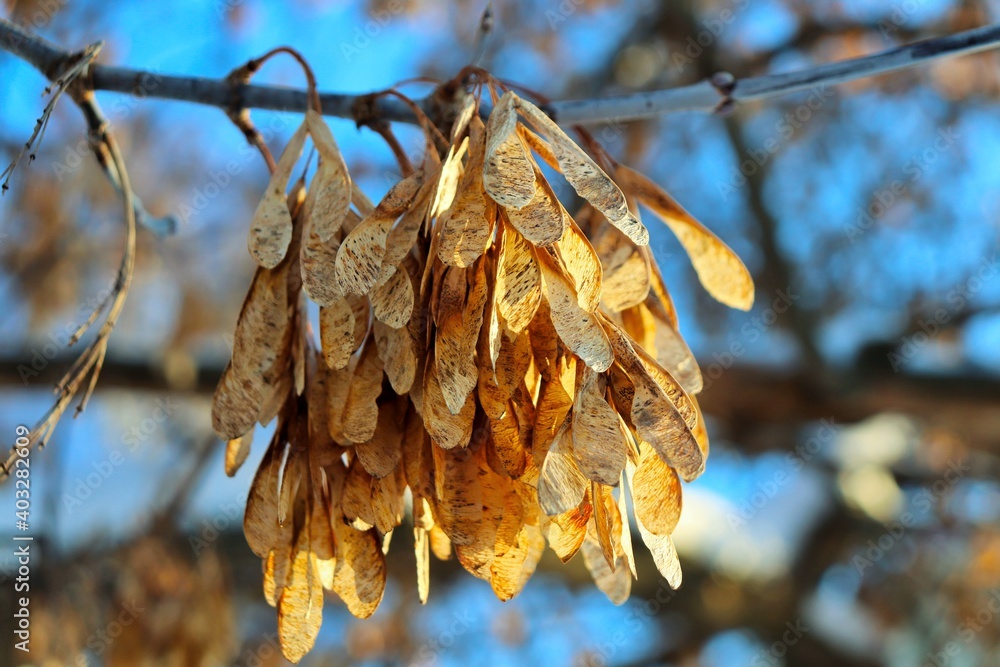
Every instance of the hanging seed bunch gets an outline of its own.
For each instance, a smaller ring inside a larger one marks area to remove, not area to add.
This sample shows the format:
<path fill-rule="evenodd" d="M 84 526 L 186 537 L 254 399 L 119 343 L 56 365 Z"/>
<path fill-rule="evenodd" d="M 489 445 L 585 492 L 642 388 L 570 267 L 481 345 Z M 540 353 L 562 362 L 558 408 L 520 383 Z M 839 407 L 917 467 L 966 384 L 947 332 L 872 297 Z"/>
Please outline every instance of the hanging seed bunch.
<path fill-rule="evenodd" d="M 681 512 L 681 480 L 693 481 L 704 469 L 709 444 L 696 400 L 702 375 L 678 331 L 674 307 L 648 245 L 637 203 L 663 219 L 685 247 L 705 288 L 720 301 L 746 310 L 754 299 L 750 275 L 733 252 L 646 177 L 616 164 L 588 138 L 593 155 L 582 149 L 535 105 L 488 79 L 495 106 L 484 124 L 476 95 L 469 94 L 445 135 L 424 118 L 427 153 L 374 207 L 355 186 L 329 129 L 319 114 L 310 110 L 281 157 L 250 225 L 249 249 L 258 266 L 236 328 L 233 354 L 213 400 L 213 427 L 229 442 L 225 464 L 230 475 L 247 456 L 253 427 L 278 421 L 252 485 L 244 518 L 248 544 L 264 561 L 264 595 L 278 610 L 278 628 L 285 656 L 296 662 L 310 649 L 320 627 L 324 588 L 335 592 L 358 618 L 373 614 L 383 595 L 390 538 L 410 511 L 420 600 L 428 596 L 430 552 L 441 559 L 453 558 L 507 601 L 525 586 L 547 545 L 565 562 L 579 551 L 599 588 L 616 604 L 627 599 L 635 572 L 627 504 L 661 574 L 676 588 L 682 577 L 671 537 Z M 540 161 L 561 173 L 585 203 L 575 217 L 569 214 L 540 170 Z M 310 182 L 288 183 L 308 137 L 318 151 L 319 165 Z M 306 298 L 320 305 L 318 341 L 306 318 Z"/>

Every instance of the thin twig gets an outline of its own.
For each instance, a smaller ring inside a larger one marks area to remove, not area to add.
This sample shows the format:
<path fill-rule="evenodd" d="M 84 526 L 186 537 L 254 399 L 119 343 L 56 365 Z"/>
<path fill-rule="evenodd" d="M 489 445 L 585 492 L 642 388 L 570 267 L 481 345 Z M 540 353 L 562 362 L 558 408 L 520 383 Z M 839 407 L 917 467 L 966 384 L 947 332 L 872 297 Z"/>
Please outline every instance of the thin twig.
<path fill-rule="evenodd" d="M 474 50 L 470 64 L 477 67 L 480 66 L 485 55 L 488 44 L 489 38 L 492 33 L 494 25 L 494 16 L 492 2 L 488 2 L 482 15 L 476 37 Z"/>
<path fill-rule="evenodd" d="M 29 446 L 43 448 L 74 397 L 82 390 L 82 396 L 77 409 L 77 415 L 84 409 L 92 393 L 106 357 L 108 342 L 121 314 L 133 278 L 136 252 L 136 204 L 120 150 L 109 128 L 109 123 L 98 106 L 92 92 L 79 77 L 65 83 L 65 89 L 84 113 L 89 125 L 91 144 L 99 164 L 121 195 L 126 229 L 125 248 L 110 301 L 104 301 L 95 308 L 95 315 L 107 308 L 107 313 L 93 341 L 80 355 L 56 387 L 57 398 L 54 404 L 28 434 Z M 6 459 L 0 462 L 0 482 L 7 478 L 17 455 L 13 446 Z M 96 316 L 88 319 L 88 327 L 98 321 Z"/>
<path fill-rule="evenodd" d="M 975 53 L 1000 47 L 1000 25 L 991 25 L 947 36 L 930 39 L 872 55 L 827 64 L 795 72 L 736 79 L 724 73 L 690 86 L 597 99 L 557 101 L 545 107 L 556 121 L 567 125 L 630 120 L 687 110 L 712 112 L 723 106 L 765 99 L 819 86 L 827 86 L 909 68 L 939 59 Z M 235 96 L 248 108 L 303 112 L 310 108 L 307 91 L 285 87 L 236 84 L 220 79 L 161 75 L 134 69 L 94 64 L 91 68 L 93 89 L 198 103 L 229 109 Z M 33 65 L 49 78 L 70 53 L 4 19 L 0 19 L 0 48 L 20 57 Z M 324 115 L 355 119 L 358 100 L 372 100 L 368 95 L 321 93 L 320 98 Z M 412 109 L 399 100 L 383 97 L 369 115 L 388 121 L 416 123 L 418 119 Z"/>

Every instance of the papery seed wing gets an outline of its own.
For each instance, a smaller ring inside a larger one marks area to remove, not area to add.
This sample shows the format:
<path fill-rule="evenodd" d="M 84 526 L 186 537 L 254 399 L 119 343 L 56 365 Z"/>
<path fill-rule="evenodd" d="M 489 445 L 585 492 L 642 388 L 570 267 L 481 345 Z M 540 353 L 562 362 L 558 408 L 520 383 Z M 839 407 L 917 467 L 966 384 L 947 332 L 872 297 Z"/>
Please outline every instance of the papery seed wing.
<path fill-rule="evenodd" d="M 355 529 L 363 531 L 371 529 L 375 524 L 375 512 L 373 504 L 373 478 L 356 457 L 351 463 L 346 476 L 340 500 L 340 506 L 343 516 Z"/>
<path fill-rule="evenodd" d="M 288 572 L 287 581 L 278 600 L 278 633 L 283 654 L 290 662 L 297 663 L 312 649 L 319 632 L 322 621 L 323 591 L 315 565 L 316 555 L 310 551 L 303 530 Z"/>
<path fill-rule="evenodd" d="M 551 517 L 543 530 L 550 546 L 563 563 L 568 562 L 579 550 L 587 534 L 587 525 L 592 514 L 592 505 L 586 496 L 584 501 L 577 507 L 557 515 Z"/>
<path fill-rule="evenodd" d="M 541 288 L 540 273 L 535 252 L 531 245 L 512 227 L 504 224 L 498 232 L 500 236 L 500 249 L 496 273 L 495 293 L 497 310 L 509 330 L 515 334 L 520 333 L 531 321 L 537 309 L 541 296 Z"/>
<path fill-rule="evenodd" d="M 402 328 L 409 322 L 414 306 L 414 294 L 411 279 L 404 266 L 399 266 L 393 274 L 383 283 L 376 285 L 369 297 L 374 315 L 377 319 L 394 328 Z"/>
<path fill-rule="evenodd" d="M 627 566 L 622 562 L 621 567 L 611 568 L 605 560 L 601 546 L 591 530 L 584 541 L 581 550 L 585 564 L 599 589 L 616 605 L 621 605 L 628 599 L 631 589 L 631 580 Z"/>
<path fill-rule="evenodd" d="M 572 408 L 575 391 L 576 357 L 566 357 L 558 363 L 551 379 L 543 383 L 537 402 L 533 432 L 532 451 L 534 456 L 540 460 L 559 432 Z"/>
<path fill-rule="evenodd" d="M 479 476 L 480 460 L 477 454 L 468 449 L 457 449 L 450 451 L 434 446 L 432 450 L 435 464 L 435 485 L 441 526 L 454 545 L 469 545 L 475 541 L 483 511 L 482 490 Z"/>
<path fill-rule="evenodd" d="M 373 436 L 378 420 L 378 408 L 376 401 L 382 390 L 383 368 L 374 341 L 369 340 L 365 345 L 352 377 L 350 388 L 344 408 L 343 427 L 344 436 L 351 442 L 366 442 Z"/>
<path fill-rule="evenodd" d="M 671 325 L 654 317 L 655 324 L 653 328 L 654 334 L 656 361 L 679 382 L 688 394 L 693 395 L 701 391 L 703 384 L 701 371 L 693 354 L 679 333 Z"/>
<path fill-rule="evenodd" d="M 212 407 L 212 419 L 213 429 L 217 435 L 228 440 L 242 438 L 252 430 L 260 415 L 262 403 L 261 384 L 247 376 L 234 369 L 230 363 L 226 367 L 213 396 Z"/>
<path fill-rule="evenodd" d="M 383 258 L 386 252 L 387 237 L 395 221 L 413 202 L 420 188 L 422 175 L 419 171 L 393 186 L 373 212 L 348 234 L 337 253 L 336 266 L 337 277 L 343 290 L 348 293 L 367 294 L 375 285 L 379 277 Z"/>
<path fill-rule="evenodd" d="M 496 203 L 485 195 L 482 181 L 483 171 L 485 127 L 477 116 L 470 125 L 469 159 L 457 195 L 451 205 L 441 216 L 438 256 L 445 264 L 463 267 L 469 266 L 482 255 L 490 241 L 496 216 Z"/>
<path fill-rule="evenodd" d="M 416 563 L 418 598 L 421 604 L 426 604 L 429 594 L 430 572 L 430 542 L 428 531 L 418 525 L 414 527 L 414 548 Z"/>
<path fill-rule="evenodd" d="M 602 288 L 601 302 L 606 311 L 612 313 L 619 312 L 642 303 L 647 298 L 650 289 L 651 271 L 644 252 L 628 248 L 624 248 L 629 251 L 624 259 L 605 272 Z"/>
<path fill-rule="evenodd" d="M 407 327 L 396 329 L 377 320 L 373 326 L 373 332 L 379 355 L 383 363 L 385 373 L 394 391 L 400 395 L 406 394 L 413 385 L 416 374 L 418 363 L 416 355 L 416 343 Z"/>
<path fill-rule="evenodd" d="M 746 311 L 753 305 L 754 287 L 752 277 L 738 256 L 724 243 L 653 182 L 643 175 L 624 166 L 619 166 L 619 177 L 634 191 L 641 202 L 647 206 L 670 227 L 688 254 L 703 286 L 717 300 L 729 306 Z"/>
<path fill-rule="evenodd" d="M 301 154 L 308 128 L 307 124 L 304 120 L 291 138 L 279 160 L 265 192 L 254 214 L 250 227 L 248 246 L 251 255 L 261 267 L 272 268 L 278 265 L 285 256 L 292 238 L 293 223 L 286 199 L 286 191 L 293 167 Z"/>
<path fill-rule="evenodd" d="M 234 335 L 233 350 L 233 365 L 241 375 L 255 379 L 260 378 L 274 367 L 282 353 L 287 351 L 287 345 L 291 331 L 290 322 L 291 311 L 288 299 L 287 276 L 287 264 L 277 269 L 258 269 L 243 304 Z"/>
<path fill-rule="evenodd" d="M 517 115 L 514 106 L 515 95 L 511 91 L 502 96 L 490 114 L 486 127 L 486 143 L 483 178 L 483 184 L 486 191 L 498 204 L 516 209 L 527 205 L 535 195 L 535 166 L 517 131 Z"/>
<path fill-rule="evenodd" d="M 619 482 L 617 504 L 620 520 L 621 528 L 620 545 L 622 554 L 634 579 L 639 578 L 636 569 L 634 552 L 629 518 L 629 514 L 627 510 L 626 497 L 628 495 L 626 483 L 626 473 L 623 469 Z"/>
<path fill-rule="evenodd" d="M 394 528 L 400 525 L 404 509 L 403 491 L 406 490 L 401 468 L 396 468 L 393 473 L 373 480 L 372 489 L 372 503 L 376 529 L 384 536 L 382 544 L 383 554 L 388 552 L 388 541 Z"/>
<path fill-rule="evenodd" d="M 635 359 L 635 352 L 621 333 L 612 325 L 608 329 L 615 350 L 616 357 L 625 369 L 634 388 L 634 395 L 631 406 L 630 418 L 641 438 L 650 443 L 660 456 L 677 470 L 686 481 L 691 481 L 704 471 L 705 459 L 690 428 L 675 406 L 657 383 Z"/>
<path fill-rule="evenodd" d="M 393 474 L 402 457 L 402 441 L 406 404 L 405 399 L 401 402 L 397 400 L 385 403 L 379 407 L 376 427 L 372 439 L 366 442 L 356 444 L 354 450 L 365 469 L 377 480 Z"/>
<path fill-rule="evenodd" d="M 249 454 L 254 432 L 251 430 L 244 435 L 233 439 L 228 440 L 225 453 L 225 468 L 226 476 L 233 477 L 245 461 Z"/>
<path fill-rule="evenodd" d="M 519 590 L 521 568 L 528 554 L 529 549 L 527 527 L 524 521 L 524 509 L 520 496 L 511 488 L 505 495 L 502 520 L 497 530 L 493 561 L 491 565 L 491 583 L 494 591 L 500 600 L 505 601 L 511 599 Z"/>
<path fill-rule="evenodd" d="M 310 134 L 321 158 L 321 163 L 314 178 L 309 187 L 305 209 L 308 213 L 310 226 L 322 241 L 329 241 L 340 228 L 351 204 L 351 181 L 346 164 L 331 131 L 322 117 L 313 110 L 308 110 L 306 116 Z"/>
<path fill-rule="evenodd" d="M 430 210 L 430 216 L 435 219 L 452 206 L 458 191 L 458 185 L 463 173 L 463 165 L 462 161 L 469 146 L 469 138 L 465 138 L 460 143 L 451 145 L 442 166 L 438 177 Z"/>
<path fill-rule="evenodd" d="M 545 295 L 549 303 L 552 322 L 562 342 L 590 367 L 599 372 L 605 372 L 614 360 L 614 355 L 607 337 L 595 315 L 586 311 L 580 307 L 576 293 L 569 279 L 553 259 L 544 252 L 538 252 L 538 257 L 542 275 Z"/>
<path fill-rule="evenodd" d="M 270 445 L 256 473 L 248 496 L 244 519 L 244 531 L 248 544 L 253 552 L 261 558 L 267 558 L 270 551 L 282 542 L 282 531 L 278 521 L 278 485 L 282 463 L 282 456 L 276 447 Z"/>
<path fill-rule="evenodd" d="M 354 312 L 349 301 L 345 298 L 341 298 L 329 306 L 320 309 L 320 326 L 321 342 L 325 361 L 328 367 L 334 369 L 341 369 L 347 366 L 349 359 L 356 348 L 355 339 L 355 323 Z"/>
<path fill-rule="evenodd" d="M 384 593 L 386 581 L 385 557 L 380 548 L 374 531 L 359 531 L 341 522 L 335 521 L 334 525 L 338 548 L 333 589 L 345 603 L 351 613 L 357 618 L 367 618 L 372 615 L 380 603 Z"/>
<path fill-rule="evenodd" d="M 530 201 L 520 208 L 506 207 L 505 214 L 511 225 L 529 241 L 538 246 L 546 246 L 560 240 L 567 225 L 567 217 L 553 190 L 539 170 L 535 172 L 535 191 Z"/>
<path fill-rule="evenodd" d="M 579 506 L 589 484 L 577 465 L 572 449 L 572 429 L 568 428 L 555 439 L 544 458 L 538 482 L 538 498 L 541 509 L 550 516 L 558 515 Z"/>
<path fill-rule="evenodd" d="M 576 224 L 566 214 L 569 223 L 557 244 L 558 253 L 569 275 L 573 280 L 580 307 L 589 312 L 594 312 L 600 303 L 602 295 L 602 268 L 600 260 L 590 243 Z"/>
<path fill-rule="evenodd" d="M 466 446 L 471 438 L 473 421 L 476 409 L 475 399 L 471 393 L 467 395 L 460 411 L 456 414 L 451 413 L 445 400 L 439 379 L 436 362 L 428 362 L 424 372 L 423 397 L 423 416 L 425 427 L 432 439 L 440 448 L 449 449 Z"/>
<path fill-rule="evenodd" d="M 659 535 L 668 535 L 672 534 L 680 517 L 682 505 L 682 495 L 681 484 L 676 471 L 662 460 L 651 446 L 641 443 L 639 462 L 630 481 L 635 516 L 646 528 L 649 532 Z"/>
<path fill-rule="evenodd" d="M 627 446 L 622 438 L 617 414 L 604 398 L 603 379 L 590 369 L 586 368 L 582 371 L 583 381 L 576 394 L 573 411 L 573 452 L 581 472 L 589 479 L 604 485 L 611 486 L 617 483 L 625 466 Z"/>
<path fill-rule="evenodd" d="M 469 572 L 479 578 L 490 581 L 492 577 L 491 568 L 494 559 L 497 531 L 503 521 L 506 495 L 511 491 L 511 484 L 509 480 L 494 472 L 480 460 L 479 469 L 479 479 L 481 491 L 482 507 L 479 523 L 474 539 L 467 545 L 455 545 L 455 553 L 461 565 Z"/>
<path fill-rule="evenodd" d="M 627 235 L 636 245 L 645 246 L 649 243 L 648 231 L 629 210 L 623 193 L 615 183 L 563 130 L 535 105 L 516 96 L 515 105 L 536 128 L 548 137 L 561 171 L 579 195 L 604 214 L 611 223 Z"/>
<path fill-rule="evenodd" d="M 309 298 L 320 306 L 329 306 L 344 296 L 336 277 L 335 262 L 340 245 L 335 237 L 324 242 L 311 226 L 307 225 L 308 232 L 302 242 L 300 258 L 300 267 L 303 289 Z"/>
<path fill-rule="evenodd" d="M 501 336 L 501 346 L 493 367 L 481 363 L 479 368 L 478 387 L 478 399 L 485 413 L 492 419 L 498 419 L 507 408 L 507 403 L 523 380 L 531 363 L 532 352 L 527 331 L 523 331 L 514 338 Z"/>

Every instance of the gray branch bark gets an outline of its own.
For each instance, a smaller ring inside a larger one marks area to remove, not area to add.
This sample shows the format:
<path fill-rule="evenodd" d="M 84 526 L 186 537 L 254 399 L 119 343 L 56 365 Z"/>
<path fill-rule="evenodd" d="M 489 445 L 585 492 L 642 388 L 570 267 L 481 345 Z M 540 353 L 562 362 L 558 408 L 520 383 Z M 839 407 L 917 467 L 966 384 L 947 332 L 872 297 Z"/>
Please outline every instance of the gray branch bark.
<path fill-rule="evenodd" d="M 795 72 L 736 79 L 726 73 L 720 73 L 708 80 L 689 86 L 596 99 L 555 101 L 545 107 L 557 122 L 571 125 L 640 119 L 678 111 L 712 111 L 725 107 L 892 72 L 946 58 L 975 53 L 1000 47 L 1000 25 L 991 25 L 947 36 L 926 40 L 876 54 L 827 64 Z M 233 84 L 223 79 L 166 75 L 121 67 L 94 64 L 90 72 L 93 89 L 139 96 L 191 102 L 228 109 L 250 108 L 302 112 L 308 108 L 306 90 L 277 86 Z M 0 47 L 30 63 L 51 80 L 57 77 L 62 66 L 72 54 L 40 37 L 30 34 L 9 20 L 0 19 Z M 321 92 L 323 114 L 351 119 L 374 118 L 400 122 L 416 122 L 413 113 L 406 105 L 392 98 L 380 98 L 373 109 L 370 96 Z"/>

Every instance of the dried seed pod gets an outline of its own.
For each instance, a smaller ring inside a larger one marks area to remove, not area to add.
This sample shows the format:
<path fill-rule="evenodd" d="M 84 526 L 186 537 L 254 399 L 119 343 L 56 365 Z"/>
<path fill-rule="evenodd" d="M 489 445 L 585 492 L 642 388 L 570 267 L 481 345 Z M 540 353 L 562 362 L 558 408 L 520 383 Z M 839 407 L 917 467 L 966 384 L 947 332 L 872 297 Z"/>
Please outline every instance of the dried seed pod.
<path fill-rule="evenodd" d="M 423 603 L 429 594 L 429 559 L 453 557 L 505 601 L 523 590 L 547 543 L 564 562 L 580 551 L 599 589 L 620 605 L 628 596 L 636 569 L 628 506 L 661 574 L 676 588 L 682 579 L 672 535 L 681 514 L 681 480 L 691 481 L 703 471 L 708 451 L 707 432 L 694 396 L 702 387 L 701 371 L 678 331 L 677 315 L 637 213 L 636 202 L 649 207 L 675 231 L 709 293 L 725 303 L 746 309 L 753 299 L 749 274 L 731 251 L 648 179 L 621 166 L 611 179 L 597 164 L 616 164 L 588 139 L 582 149 L 537 107 L 509 91 L 500 97 L 485 126 L 479 115 L 478 97 L 465 95 L 446 134 L 424 123 L 427 152 L 375 207 L 352 180 L 328 126 L 312 111 L 285 150 L 251 227 L 251 250 L 259 264 L 237 324 L 233 354 L 212 402 L 213 427 L 227 440 L 226 469 L 231 475 L 247 457 L 254 424 L 277 418 L 277 426 L 251 487 L 243 526 L 251 549 L 264 560 L 264 598 L 278 609 L 281 649 L 290 661 L 304 657 L 320 628 L 323 587 L 335 591 L 358 618 L 371 616 L 383 596 L 391 535 L 403 520 L 405 492 L 411 492 L 418 594 Z M 573 218 L 542 174 L 532 154 L 563 174 L 587 203 Z M 284 194 L 307 133 L 321 157 L 311 182 Z M 309 323 L 303 295 L 320 305 L 318 340 Z"/>
<path fill-rule="evenodd" d="M 259 203 L 251 222 L 248 243 L 250 254 L 261 267 L 272 268 L 278 265 L 285 256 L 292 238 L 292 218 L 286 200 L 286 192 L 292 171 L 301 154 L 305 139 L 308 133 L 308 124 L 304 121 L 293 135 L 281 156 L 264 195 Z"/>

